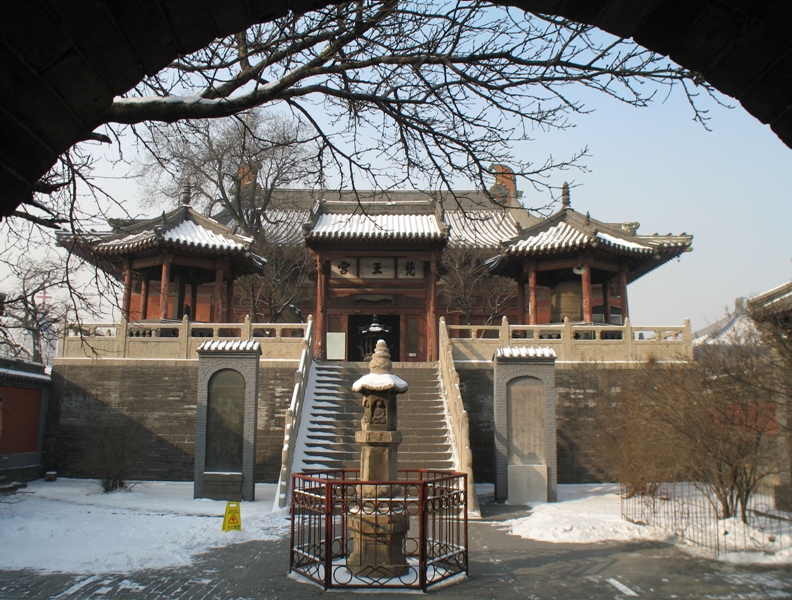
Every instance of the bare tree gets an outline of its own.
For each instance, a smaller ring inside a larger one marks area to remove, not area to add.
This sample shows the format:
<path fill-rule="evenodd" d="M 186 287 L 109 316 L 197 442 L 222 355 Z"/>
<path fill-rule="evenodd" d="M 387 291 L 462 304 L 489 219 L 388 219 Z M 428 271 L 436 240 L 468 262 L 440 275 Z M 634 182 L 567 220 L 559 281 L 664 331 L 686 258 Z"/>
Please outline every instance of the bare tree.
<path fill-rule="evenodd" d="M 441 265 L 441 286 L 439 290 L 440 299 L 449 314 L 457 313 L 461 315 L 461 319 L 464 324 L 473 324 L 473 315 L 484 315 L 484 324 L 490 325 L 505 314 L 514 305 L 516 297 L 516 288 L 513 281 L 507 278 L 491 275 L 483 262 L 492 256 L 494 250 L 465 246 L 457 246 L 444 250 Z"/>
<path fill-rule="evenodd" d="M 694 118 L 704 124 L 707 112 L 698 106 L 698 93 L 711 94 L 713 90 L 698 74 L 679 67 L 628 40 L 614 38 L 587 25 L 478 2 L 363 0 L 326 7 L 300 15 L 294 14 L 215 41 L 202 50 L 180 58 L 115 101 L 80 143 L 76 144 L 40 182 L 35 193 L 2 225 L 7 232 L 19 227 L 15 222 L 33 223 L 40 228 L 64 228 L 76 237 L 90 237 L 90 227 L 103 224 L 109 212 L 126 212 L 124 203 L 107 195 L 92 177 L 91 144 L 117 142 L 120 162 L 128 160 L 121 142 L 129 132 L 169 173 L 182 168 L 178 161 L 166 162 L 169 153 L 197 138 L 214 139 L 214 126 L 198 120 L 234 117 L 252 141 L 258 136 L 247 112 L 257 107 L 273 107 L 303 123 L 297 139 L 319 145 L 309 152 L 319 164 L 307 171 L 332 180 L 335 188 L 394 187 L 442 190 L 473 186 L 486 191 L 490 164 L 511 164 L 516 174 L 541 188 L 547 186 L 546 176 L 554 170 L 580 166 L 585 149 L 567 158 L 542 157 L 519 161 L 511 152 L 513 142 L 530 139 L 536 131 L 572 126 L 572 117 L 588 111 L 575 93 L 588 89 L 635 106 L 646 106 L 661 88 L 680 87 L 692 105 Z M 201 176 L 226 192 L 226 208 L 242 197 L 245 177 L 230 170 Z M 239 227 L 257 226 L 240 212 L 236 215 Z M 256 201 L 266 202 L 266 185 L 260 184 L 263 191 Z M 306 162 L 298 158 L 293 165 L 298 169 Z M 188 184 L 179 173 L 174 181 Z"/>
<path fill-rule="evenodd" d="M 222 210 L 226 218 L 249 235 L 256 235 L 268 218 L 267 213 L 277 189 L 298 185 L 310 186 L 321 182 L 320 150 L 314 131 L 301 120 L 254 109 L 228 119 L 205 120 L 186 123 L 177 128 L 151 124 L 150 154 L 144 157 L 143 171 L 147 181 L 147 202 L 149 206 L 161 204 L 163 199 L 175 203 L 185 185 L 190 187 L 193 205 L 208 215 Z"/>
<path fill-rule="evenodd" d="M 755 344 L 743 343 L 728 346 L 710 346 L 694 361 L 673 364 L 649 363 L 625 375 L 620 385 L 619 399 L 600 413 L 599 420 L 604 444 L 614 447 L 609 455 L 617 473 L 634 493 L 647 493 L 656 488 L 656 484 L 681 478 L 699 485 L 715 497 L 720 518 L 740 516 L 744 522 L 749 501 L 765 478 L 779 472 L 779 429 L 777 417 L 777 398 L 766 385 L 754 385 L 774 376 L 766 360 L 767 352 Z"/>
<path fill-rule="evenodd" d="M 62 270 L 54 261 L 35 261 L 24 257 L 18 263 L 13 265 L 13 276 L 18 280 L 18 287 L 5 299 L 5 308 L 0 329 L 0 346 L 11 356 L 21 356 L 36 362 L 43 362 L 51 354 L 56 342 L 58 333 L 58 323 L 67 315 L 69 307 L 64 281 L 59 277 Z"/>
<path fill-rule="evenodd" d="M 234 116 L 259 106 L 276 105 L 304 118 L 323 147 L 322 169 L 335 172 L 340 187 L 356 187 L 359 178 L 368 176 L 375 185 L 417 186 L 423 189 L 451 189 L 461 179 L 485 189 L 489 163 L 511 164 L 519 175 L 543 187 L 549 170 L 578 164 L 576 156 L 560 160 L 551 157 L 521 162 L 511 155 L 510 143 L 530 138 L 535 130 L 571 126 L 570 116 L 587 110 L 574 94 L 585 87 L 638 107 L 648 104 L 661 86 L 680 86 L 692 103 L 695 118 L 704 123 L 707 112 L 696 107 L 697 93 L 712 91 L 698 74 L 676 66 L 628 40 L 613 38 L 586 25 L 483 3 L 364 0 L 326 7 L 301 15 L 293 14 L 216 41 L 198 52 L 182 57 L 142 82 L 123 98 L 117 98 L 95 126 L 106 130 L 88 135 L 89 140 L 110 140 L 126 125 L 133 126 L 139 141 L 160 157 L 165 123 L 188 135 L 191 120 Z M 42 219 L 55 226 L 72 215 L 47 198 L 47 192 L 67 187 L 79 165 L 64 157 L 65 174 L 51 173 L 27 208 L 37 206 L 25 218 Z"/>
<path fill-rule="evenodd" d="M 305 247 L 300 244 L 285 244 L 267 241 L 256 243 L 256 251 L 269 259 L 268 263 L 261 275 L 251 275 L 241 278 L 237 287 L 241 293 L 235 295 L 235 303 L 238 309 L 249 314 L 254 321 L 278 322 L 284 316 L 291 322 L 300 322 L 304 319 L 297 306 L 298 302 L 304 304 L 310 300 L 315 291 L 314 286 L 307 285 L 309 276 L 316 271 L 314 262 Z"/>

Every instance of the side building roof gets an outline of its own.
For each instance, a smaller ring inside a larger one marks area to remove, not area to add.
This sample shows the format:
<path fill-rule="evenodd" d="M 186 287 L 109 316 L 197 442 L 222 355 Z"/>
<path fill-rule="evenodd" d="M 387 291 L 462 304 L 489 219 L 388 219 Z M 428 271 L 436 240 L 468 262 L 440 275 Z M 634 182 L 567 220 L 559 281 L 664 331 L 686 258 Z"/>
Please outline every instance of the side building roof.
<path fill-rule="evenodd" d="M 568 195 L 562 208 L 552 215 L 523 230 L 520 234 L 502 244 L 499 254 L 486 262 L 493 273 L 509 276 L 514 276 L 521 271 L 524 260 L 528 258 L 571 257 L 585 251 L 594 257 L 607 257 L 629 265 L 628 282 L 633 281 L 683 253 L 691 250 L 693 236 L 688 234 L 644 235 L 637 233 L 638 223 L 607 223 L 577 212 L 568 204 Z"/>
<path fill-rule="evenodd" d="M 202 215 L 187 205 L 183 204 L 176 209 L 155 218 L 137 219 L 111 219 L 107 221 L 113 230 L 102 232 L 92 232 L 80 235 L 64 232 L 58 234 L 58 245 L 72 249 L 90 262 L 104 262 L 109 271 L 117 270 L 120 259 L 148 253 L 156 253 L 165 248 L 171 248 L 185 253 L 219 255 L 230 257 L 238 273 L 242 274 L 259 272 L 267 260 L 251 252 L 253 239 L 236 233 L 233 229 L 210 217 Z"/>

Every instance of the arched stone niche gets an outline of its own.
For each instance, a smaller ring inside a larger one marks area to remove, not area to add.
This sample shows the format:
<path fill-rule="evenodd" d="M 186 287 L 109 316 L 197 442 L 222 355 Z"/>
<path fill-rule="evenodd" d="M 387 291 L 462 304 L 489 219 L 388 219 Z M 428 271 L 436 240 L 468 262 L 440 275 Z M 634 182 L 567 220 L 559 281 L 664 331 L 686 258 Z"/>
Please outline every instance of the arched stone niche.
<path fill-rule="evenodd" d="M 510 504 L 524 504 L 529 502 L 554 501 L 557 497 L 555 353 L 548 349 L 503 348 L 495 352 L 494 387 L 494 412 L 496 467 L 495 499 L 499 501 L 508 500 Z"/>
<path fill-rule="evenodd" d="M 194 497 L 233 501 L 244 500 L 255 501 L 255 458 L 258 382 L 260 346 L 257 342 L 226 342 L 208 341 L 198 348 L 199 364 L 199 376 L 196 415 Z"/>

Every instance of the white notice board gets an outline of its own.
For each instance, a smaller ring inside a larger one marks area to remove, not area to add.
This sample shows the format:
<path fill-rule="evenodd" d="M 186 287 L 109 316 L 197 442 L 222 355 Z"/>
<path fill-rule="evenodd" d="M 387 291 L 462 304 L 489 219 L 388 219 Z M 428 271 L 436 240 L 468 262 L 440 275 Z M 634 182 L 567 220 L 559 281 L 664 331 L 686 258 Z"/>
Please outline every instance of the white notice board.
<path fill-rule="evenodd" d="M 327 332 L 327 360 L 346 360 L 346 333 L 342 332 Z"/>

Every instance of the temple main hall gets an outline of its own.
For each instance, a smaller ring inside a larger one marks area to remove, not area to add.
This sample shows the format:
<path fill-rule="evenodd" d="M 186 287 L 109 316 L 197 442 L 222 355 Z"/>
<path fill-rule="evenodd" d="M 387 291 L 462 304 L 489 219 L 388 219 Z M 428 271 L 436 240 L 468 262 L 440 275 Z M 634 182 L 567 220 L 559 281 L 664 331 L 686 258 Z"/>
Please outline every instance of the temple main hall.
<path fill-rule="evenodd" d="M 630 319 L 629 284 L 691 250 L 691 234 L 642 234 L 638 222 L 602 222 L 585 210 L 585 194 L 575 199 L 565 184 L 557 209 L 546 214 L 524 208 L 511 170 L 499 166 L 493 187 L 486 192 L 275 190 L 266 210 L 255 217 L 255 232 L 225 211 L 201 215 L 186 189 L 177 208 L 152 218 L 109 221 L 107 230 L 80 237 L 64 234 L 58 241 L 120 281 L 120 319 L 113 323 L 64 323 L 53 368 L 53 404 L 47 414 L 46 467 L 71 474 L 85 455 L 85 445 L 110 426 L 121 437 L 130 436 L 130 473 L 137 479 L 224 480 L 224 493 L 251 489 L 251 480 L 279 482 L 281 506 L 288 504 L 290 474 L 301 470 L 358 468 L 355 435 L 363 410 L 351 386 L 365 371 L 379 339 L 386 342 L 396 374 L 410 384 L 399 408 L 405 436 L 399 454 L 402 468 L 454 470 L 467 475 L 475 507 L 475 482 L 494 482 L 496 500 L 554 500 L 557 483 L 611 480 L 598 451 L 597 397 L 585 372 L 606 369 L 618 383 L 619 373 L 648 361 L 675 362 L 693 358 L 690 324 L 635 324 Z M 246 448 L 245 473 L 211 473 L 200 460 L 214 430 L 237 430 L 234 447 Z M 239 382 L 221 393 L 240 395 L 228 405 L 213 399 L 214 378 Z M 226 405 L 252 407 L 217 429 Z M 292 286 L 275 310 L 265 295 Z M 286 281 L 274 277 L 283 271 L 302 274 Z"/>

